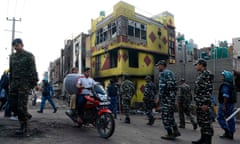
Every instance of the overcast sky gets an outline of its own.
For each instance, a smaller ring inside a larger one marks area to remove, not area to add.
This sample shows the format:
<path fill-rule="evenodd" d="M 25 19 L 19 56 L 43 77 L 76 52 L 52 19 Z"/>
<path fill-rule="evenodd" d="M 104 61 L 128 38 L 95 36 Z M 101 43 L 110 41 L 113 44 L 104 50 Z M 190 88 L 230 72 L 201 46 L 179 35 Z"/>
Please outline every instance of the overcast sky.
<path fill-rule="evenodd" d="M 59 57 L 60 57 L 60 49 L 64 47 L 64 40 L 69 39 L 73 36 L 78 34 L 81 32 L 87 32 L 90 28 L 92 18 L 94 19 L 98 17 L 100 11 L 105 11 L 107 15 L 113 11 L 113 7 L 119 0 L 47 0 L 0 0 L 0 74 L 4 69 L 8 68 L 8 56 L 11 51 L 11 41 L 12 33 L 6 30 L 12 30 L 12 21 L 7 21 L 6 17 L 11 19 L 14 17 L 17 19 L 21 18 L 21 22 L 16 22 L 16 30 L 15 37 L 19 37 L 23 39 L 25 49 L 33 53 L 36 57 L 37 69 L 39 73 L 39 78 L 42 78 L 43 72 L 47 70 L 50 61 L 53 61 Z M 238 20 L 240 12 L 239 6 L 240 0 L 126 0 L 124 1 L 135 6 L 137 12 L 148 17 L 158 14 L 164 11 L 168 11 L 174 15 L 175 21 L 176 31 L 183 33 L 187 39 L 192 38 L 196 44 L 200 47 L 208 46 L 218 40 L 227 40 L 230 44 L 233 37 L 240 37 L 240 20 Z"/>

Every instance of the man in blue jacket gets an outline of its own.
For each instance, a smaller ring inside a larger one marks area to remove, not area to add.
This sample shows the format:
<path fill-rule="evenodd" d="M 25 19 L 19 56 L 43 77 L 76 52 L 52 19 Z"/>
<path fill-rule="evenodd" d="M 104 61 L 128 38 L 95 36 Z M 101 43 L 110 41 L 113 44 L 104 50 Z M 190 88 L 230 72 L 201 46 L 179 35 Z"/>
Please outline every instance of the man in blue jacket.
<path fill-rule="evenodd" d="M 49 83 L 47 78 L 44 78 L 42 81 L 42 87 L 40 89 L 42 92 L 42 96 L 40 110 L 36 112 L 41 113 L 43 113 L 43 110 L 45 106 L 46 100 L 48 100 L 53 108 L 54 109 L 53 113 L 56 113 L 57 111 L 57 109 L 53 100 L 52 99 L 53 94 L 54 96 L 54 92 L 53 88 Z"/>
<path fill-rule="evenodd" d="M 236 101 L 236 93 L 234 93 L 233 76 L 232 72 L 224 70 L 221 74 L 221 78 L 223 82 L 220 87 L 219 89 L 218 102 L 219 100 L 218 115 L 217 120 L 222 129 L 224 129 L 225 133 L 221 136 L 219 137 L 222 138 L 233 139 L 233 135 L 235 131 L 235 121 L 234 117 L 232 118 L 227 122 L 226 122 L 225 118 L 231 115 L 234 111 L 234 104 Z"/>

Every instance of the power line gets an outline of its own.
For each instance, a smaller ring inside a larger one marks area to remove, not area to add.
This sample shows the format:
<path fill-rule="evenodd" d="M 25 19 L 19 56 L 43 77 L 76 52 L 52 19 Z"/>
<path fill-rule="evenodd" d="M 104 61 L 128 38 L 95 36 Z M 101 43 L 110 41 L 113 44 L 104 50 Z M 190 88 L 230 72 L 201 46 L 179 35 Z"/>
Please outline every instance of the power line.
<path fill-rule="evenodd" d="M 24 0 L 22 10 L 22 12 L 20 13 L 22 16 L 23 18 L 24 12 L 24 11 L 26 0 Z"/>
<path fill-rule="evenodd" d="M 152 17 L 153 16 L 155 15 L 151 13 L 139 8 L 135 6 L 136 9 L 140 11 L 145 13 L 146 14 L 147 14 Z"/>
<path fill-rule="evenodd" d="M 17 5 L 17 3 L 18 5 L 17 0 L 16 1 L 15 6 L 14 15 L 16 15 Z"/>
<path fill-rule="evenodd" d="M 7 5 L 7 15 L 8 17 L 9 5 L 9 0 L 8 0 Z"/>

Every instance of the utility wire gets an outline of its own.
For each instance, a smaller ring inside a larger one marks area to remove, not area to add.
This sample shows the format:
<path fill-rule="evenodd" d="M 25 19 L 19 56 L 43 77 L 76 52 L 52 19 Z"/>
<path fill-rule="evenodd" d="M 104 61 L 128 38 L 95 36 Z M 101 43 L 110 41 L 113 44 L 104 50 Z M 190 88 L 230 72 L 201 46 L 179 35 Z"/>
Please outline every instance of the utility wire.
<path fill-rule="evenodd" d="M 20 14 L 21 17 L 21 14 L 23 18 L 24 16 L 24 11 L 26 0 L 24 0 L 23 4 L 22 11 Z"/>
<path fill-rule="evenodd" d="M 17 0 L 16 0 L 14 13 L 14 16 L 16 16 L 17 6 L 18 2 L 17 4 Z"/>
<path fill-rule="evenodd" d="M 9 0 L 8 0 L 7 5 L 7 17 L 8 17 L 9 5 Z"/>
<path fill-rule="evenodd" d="M 151 17 L 155 15 L 151 13 L 139 8 L 135 6 L 136 9 L 142 12 L 144 12 L 144 13 L 149 15 Z"/>

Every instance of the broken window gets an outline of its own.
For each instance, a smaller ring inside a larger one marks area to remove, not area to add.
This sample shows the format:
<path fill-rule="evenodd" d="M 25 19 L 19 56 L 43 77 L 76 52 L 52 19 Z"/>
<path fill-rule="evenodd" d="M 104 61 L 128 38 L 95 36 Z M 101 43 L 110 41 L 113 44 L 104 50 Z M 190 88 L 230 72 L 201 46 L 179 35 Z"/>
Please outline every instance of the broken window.
<path fill-rule="evenodd" d="M 136 38 L 137 39 L 130 39 L 134 41 L 135 40 L 147 41 L 146 40 L 146 25 L 140 23 L 132 20 L 128 20 L 128 36 Z"/>

